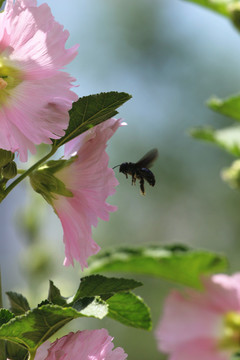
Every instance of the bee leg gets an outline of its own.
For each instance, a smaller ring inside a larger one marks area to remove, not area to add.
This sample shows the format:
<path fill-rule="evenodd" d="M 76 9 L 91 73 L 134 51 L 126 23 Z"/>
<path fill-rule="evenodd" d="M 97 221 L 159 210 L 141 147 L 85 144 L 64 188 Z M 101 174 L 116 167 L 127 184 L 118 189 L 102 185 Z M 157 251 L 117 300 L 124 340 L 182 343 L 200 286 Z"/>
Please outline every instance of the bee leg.
<path fill-rule="evenodd" d="M 144 179 L 142 176 L 140 179 L 140 186 L 141 194 L 144 195 L 145 195 L 144 180 Z"/>
<path fill-rule="evenodd" d="M 134 184 L 135 186 L 136 182 L 136 174 L 133 174 L 132 177 L 132 186 Z"/>

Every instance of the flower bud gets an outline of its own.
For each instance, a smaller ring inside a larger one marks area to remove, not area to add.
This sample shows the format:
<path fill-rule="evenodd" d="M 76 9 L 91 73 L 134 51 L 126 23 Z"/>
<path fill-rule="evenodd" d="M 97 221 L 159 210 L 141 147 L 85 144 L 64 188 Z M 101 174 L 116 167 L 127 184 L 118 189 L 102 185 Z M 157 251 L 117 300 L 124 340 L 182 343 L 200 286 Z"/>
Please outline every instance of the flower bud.
<path fill-rule="evenodd" d="M 3 150 L 5 149 L 0 149 L 0 168 L 4 167 L 6 165 L 14 159 L 14 153 L 10 152 L 12 151 Z"/>
<path fill-rule="evenodd" d="M 64 183 L 54 175 L 54 173 L 64 167 L 69 165 L 73 160 L 62 160 L 54 161 L 54 160 L 48 162 L 30 175 L 30 181 L 31 185 L 36 192 L 41 194 L 45 199 L 48 203 L 52 204 L 52 200 L 56 197 L 54 194 L 62 195 L 68 197 L 72 197 L 73 195 L 71 191 L 66 188 Z"/>
<path fill-rule="evenodd" d="M 229 186 L 235 189 L 240 189 L 240 160 L 235 160 L 231 166 L 231 167 L 224 169 L 221 174 L 222 179 L 229 184 Z"/>
<path fill-rule="evenodd" d="M 2 173 L 3 178 L 8 179 L 8 180 L 14 178 L 17 174 L 17 166 L 15 162 L 13 161 L 10 162 L 2 168 L 1 175 Z"/>
<path fill-rule="evenodd" d="M 231 19 L 236 28 L 240 31 L 240 4 L 239 2 L 235 2 L 231 4 L 228 7 L 229 12 L 230 16 Z"/>

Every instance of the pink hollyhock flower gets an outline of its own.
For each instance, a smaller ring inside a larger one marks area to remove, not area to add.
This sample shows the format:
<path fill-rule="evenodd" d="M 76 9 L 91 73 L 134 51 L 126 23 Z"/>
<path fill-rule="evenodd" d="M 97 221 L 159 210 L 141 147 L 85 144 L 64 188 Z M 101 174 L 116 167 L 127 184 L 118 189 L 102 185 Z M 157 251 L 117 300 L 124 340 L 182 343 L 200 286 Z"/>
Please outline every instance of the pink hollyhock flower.
<path fill-rule="evenodd" d="M 35 360 L 66 360 L 70 359 L 87 360 L 125 360 L 127 356 L 123 349 L 119 347 L 113 350 L 114 346 L 112 342 L 113 338 L 109 335 L 106 329 L 100 329 L 98 330 L 91 330 L 79 331 L 75 333 L 70 333 L 62 338 L 58 339 L 53 343 L 47 342 L 40 346 L 36 353 Z"/>
<path fill-rule="evenodd" d="M 156 331 L 156 335 L 159 349 L 170 355 L 169 360 L 230 360 L 232 355 L 240 350 L 240 272 L 230 276 L 221 274 L 203 279 L 204 292 L 187 289 L 184 294 L 177 291 L 172 291 L 166 301 L 163 311 L 163 316 Z"/>
<path fill-rule="evenodd" d="M 21 161 L 27 161 L 28 150 L 35 152 L 35 145 L 42 143 L 50 144 L 52 139 L 57 139 L 64 135 L 64 130 L 68 127 L 69 117 L 68 112 L 72 106 L 72 102 L 77 100 L 77 95 L 70 90 L 73 79 L 67 73 L 59 71 L 77 55 L 77 46 L 65 50 L 65 43 L 69 36 L 68 31 L 63 30 L 63 26 L 56 22 L 47 3 L 37 7 L 37 0 L 7 0 L 5 9 L 0 15 L 0 125 L 1 129 L 0 136 L 0 148 L 14 152 L 18 151 Z"/>
<path fill-rule="evenodd" d="M 55 194 L 51 202 L 62 224 L 64 233 L 65 255 L 64 265 L 68 266 L 73 263 L 74 258 L 80 262 L 82 269 L 87 266 L 87 258 L 92 255 L 98 252 L 101 248 L 92 240 L 92 224 L 95 228 L 98 222 L 98 218 L 107 221 L 109 220 L 109 213 L 118 210 L 115 206 L 109 205 L 106 201 L 107 197 L 115 193 L 115 187 L 119 184 L 112 169 L 108 167 L 109 157 L 105 151 L 108 141 L 119 127 L 122 125 L 121 120 L 110 119 L 86 131 L 65 145 L 65 159 L 73 159 L 69 166 L 66 166 L 53 174 L 58 179 L 65 185 L 66 189 L 72 193 L 72 197 Z"/>

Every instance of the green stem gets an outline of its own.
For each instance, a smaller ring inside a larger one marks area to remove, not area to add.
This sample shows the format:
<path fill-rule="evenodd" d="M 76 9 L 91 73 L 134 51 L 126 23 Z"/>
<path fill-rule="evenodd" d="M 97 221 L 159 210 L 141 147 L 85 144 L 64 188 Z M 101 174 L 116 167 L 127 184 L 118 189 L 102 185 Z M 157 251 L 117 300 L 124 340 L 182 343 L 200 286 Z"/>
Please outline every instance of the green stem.
<path fill-rule="evenodd" d="M 47 160 L 57 151 L 58 147 L 53 146 L 49 154 L 48 154 L 41 159 L 32 166 L 27 170 L 23 172 L 20 176 L 7 187 L 1 196 L 1 201 L 16 187 L 20 182 L 28 176 L 43 163 Z"/>
<path fill-rule="evenodd" d="M 31 350 L 33 351 L 29 350 L 29 355 L 28 360 L 34 360 L 36 354 L 36 350 Z"/>

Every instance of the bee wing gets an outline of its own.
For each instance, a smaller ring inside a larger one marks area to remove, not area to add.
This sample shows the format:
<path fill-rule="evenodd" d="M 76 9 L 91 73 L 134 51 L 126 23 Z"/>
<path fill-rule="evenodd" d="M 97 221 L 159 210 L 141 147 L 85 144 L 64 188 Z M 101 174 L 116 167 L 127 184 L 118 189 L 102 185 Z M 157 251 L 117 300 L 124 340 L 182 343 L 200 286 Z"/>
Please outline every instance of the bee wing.
<path fill-rule="evenodd" d="M 154 162 L 158 155 L 158 150 L 155 148 L 146 153 L 135 165 L 139 166 L 140 167 L 148 168 L 152 166 L 153 162 Z"/>

